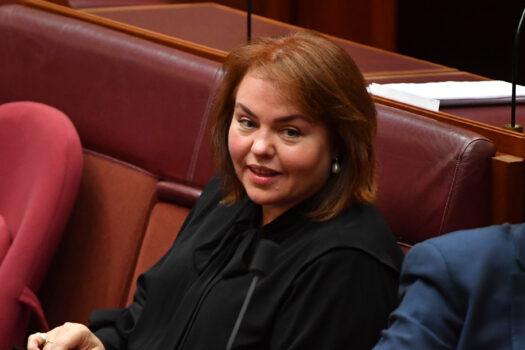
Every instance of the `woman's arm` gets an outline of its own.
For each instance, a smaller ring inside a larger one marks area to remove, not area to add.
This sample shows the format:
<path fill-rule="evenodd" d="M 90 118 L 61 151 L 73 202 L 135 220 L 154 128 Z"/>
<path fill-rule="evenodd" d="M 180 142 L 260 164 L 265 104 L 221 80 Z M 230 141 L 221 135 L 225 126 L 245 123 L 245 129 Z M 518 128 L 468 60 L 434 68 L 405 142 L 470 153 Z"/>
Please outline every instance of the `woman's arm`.
<path fill-rule="evenodd" d="M 397 274 L 361 250 L 344 248 L 330 251 L 321 256 L 307 266 L 295 280 L 286 301 L 278 313 L 276 322 L 272 332 L 270 350 L 312 349 L 371 349 L 379 338 L 381 330 L 386 326 L 388 315 L 395 306 L 397 290 Z"/>

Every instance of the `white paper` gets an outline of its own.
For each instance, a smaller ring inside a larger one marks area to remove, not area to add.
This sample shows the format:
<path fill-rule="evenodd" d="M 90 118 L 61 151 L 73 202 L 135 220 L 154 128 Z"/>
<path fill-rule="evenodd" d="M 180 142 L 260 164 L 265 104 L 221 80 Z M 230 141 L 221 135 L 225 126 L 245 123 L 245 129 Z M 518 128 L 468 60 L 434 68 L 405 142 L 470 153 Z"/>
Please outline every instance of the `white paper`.
<path fill-rule="evenodd" d="M 368 92 L 373 95 L 382 97 L 390 99 L 422 108 L 434 111 L 438 111 L 439 109 L 440 101 L 436 99 L 424 97 L 413 93 L 404 91 L 389 87 L 390 84 L 380 84 L 372 83 L 367 88 Z"/>
<path fill-rule="evenodd" d="M 512 91 L 512 84 L 508 82 L 496 80 L 490 80 L 486 81 L 453 81 L 422 83 L 403 83 L 381 84 L 370 84 L 373 85 L 379 85 L 384 88 L 401 92 L 411 94 L 430 99 L 436 99 L 440 101 L 441 106 L 462 105 L 473 105 L 510 103 Z M 525 101 L 525 86 L 516 85 L 516 98 L 519 103 Z"/>

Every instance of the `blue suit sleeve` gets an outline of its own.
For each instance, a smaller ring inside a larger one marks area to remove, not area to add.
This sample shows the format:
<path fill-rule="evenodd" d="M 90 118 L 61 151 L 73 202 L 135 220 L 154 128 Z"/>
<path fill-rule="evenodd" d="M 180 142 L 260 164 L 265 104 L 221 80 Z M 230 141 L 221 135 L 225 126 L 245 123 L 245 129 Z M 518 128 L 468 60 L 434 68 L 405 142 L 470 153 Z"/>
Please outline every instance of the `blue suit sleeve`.
<path fill-rule="evenodd" d="M 434 349 L 455 349 L 463 322 L 462 300 L 465 297 L 455 281 L 449 265 L 440 250 L 431 242 L 424 242 L 413 247 L 406 257 L 403 265 L 400 288 L 401 304 L 392 314 L 390 318 L 390 327 L 383 332 L 381 340 L 373 350 Z"/>

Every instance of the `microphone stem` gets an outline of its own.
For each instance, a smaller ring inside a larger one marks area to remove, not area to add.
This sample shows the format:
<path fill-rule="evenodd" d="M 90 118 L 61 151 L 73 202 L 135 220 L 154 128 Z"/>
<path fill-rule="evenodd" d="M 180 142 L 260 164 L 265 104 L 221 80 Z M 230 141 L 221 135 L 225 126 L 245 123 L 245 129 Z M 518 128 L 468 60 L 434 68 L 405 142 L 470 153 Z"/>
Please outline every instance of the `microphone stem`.
<path fill-rule="evenodd" d="M 247 0 L 247 42 L 248 44 L 251 40 L 252 25 L 251 21 L 252 7 L 252 0 Z"/>
<path fill-rule="evenodd" d="M 514 46 L 512 70 L 512 92 L 511 115 L 511 127 L 515 128 L 516 120 L 516 95 L 517 73 L 519 61 L 519 46 L 521 29 L 525 15 L 525 8 L 524 8 L 515 34 L 514 41 Z"/>
<path fill-rule="evenodd" d="M 235 339 L 238 332 L 248 306 L 257 283 L 259 279 L 259 275 L 255 275 L 252 280 L 246 296 L 240 311 L 233 329 L 227 344 L 226 350 L 231 350 Z"/>

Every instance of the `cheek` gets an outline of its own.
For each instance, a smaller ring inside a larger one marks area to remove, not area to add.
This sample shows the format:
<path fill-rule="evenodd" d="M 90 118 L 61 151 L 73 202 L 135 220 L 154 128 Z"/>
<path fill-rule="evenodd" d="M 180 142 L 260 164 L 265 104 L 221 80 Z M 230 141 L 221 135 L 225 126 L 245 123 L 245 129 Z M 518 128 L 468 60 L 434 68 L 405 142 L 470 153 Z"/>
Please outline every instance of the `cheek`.
<path fill-rule="evenodd" d="M 324 148 L 313 147 L 306 147 L 304 148 L 295 150 L 288 152 L 284 155 L 281 158 L 282 163 L 291 171 L 309 174 L 314 174 L 327 172 L 330 164 L 330 157 L 328 153 Z"/>
<path fill-rule="evenodd" d="M 228 136 L 228 148 L 230 155 L 235 167 L 242 159 L 243 150 L 243 144 L 242 140 L 238 134 L 231 128 L 230 128 Z"/>

